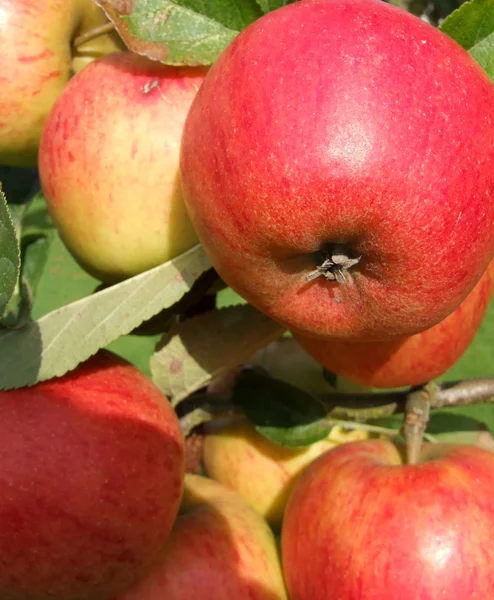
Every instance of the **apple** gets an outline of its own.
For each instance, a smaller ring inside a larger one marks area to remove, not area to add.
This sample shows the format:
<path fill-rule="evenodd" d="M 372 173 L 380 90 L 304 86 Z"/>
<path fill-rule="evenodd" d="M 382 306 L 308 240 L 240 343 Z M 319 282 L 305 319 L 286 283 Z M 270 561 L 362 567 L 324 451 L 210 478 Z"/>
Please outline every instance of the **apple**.
<path fill-rule="evenodd" d="M 327 438 L 300 449 L 293 449 L 282 446 L 271 441 L 258 432 L 250 422 L 244 421 L 239 423 L 229 425 L 215 431 L 208 432 L 204 439 L 203 450 L 203 466 L 206 474 L 221 483 L 235 490 L 266 519 L 274 530 L 280 530 L 286 504 L 296 479 L 311 462 L 320 455 L 341 443 L 365 439 L 369 436 L 364 431 L 346 431 L 338 426 L 333 428 Z"/>
<path fill-rule="evenodd" d="M 0 392 L 0 599 L 5 600 L 103 600 L 130 587 L 151 568 L 171 529 L 179 509 L 184 477 L 184 444 L 177 417 L 161 391 L 140 371 L 115 355 L 102 351 L 63 377 L 36 384 L 32 387 Z"/>
<path fill-rule="evenodd" d="M 178 169 L 180 140 L 186 115 L 206 73 L 206 68 L 170 67 L 133 53 L 128 52 L 108 55 L 97 59 L 73 77 L 57 101 L 47 120 L 41 139 L 39 162 L 40 179 L 50 212 L 64 242 L 79 263 L 90 273 L 105 282 L 112 283 L 137 274 L 169 260 L 192 247 L 198 240 L 185 208 L 180 188 Z"/>
<path fill-rule="evenodd" d="M 180 164 L 184 199 L 200 239 L 220 276 L 245 299 L 287 328 L 310 337 L 373 341 L 413 334 L 439 323 L 460 304 L 482 275 L 494 253 L 494 86 L 473 58 L 449 37 L 415 16 L 380 0 L 308 0 L 287 5 L 262 17 L 241 32 L 217 59 L 192 105 L 184 129 Z"/>
<path fill-rule="evenodd" d="M 461 600 L 466 599 L 491 600 L 494 587 L 494 453 L 472 446 L 433 444 L 423 446 L 420 465 L 403 465 L 403 451 L 389 442 L 374 440 L 342 445 L 328 452 L 309 466 L 296 484 L 287 506 L 282 533 L 282 560 L 290 600 L 397 600 Z"/>
<path fill-rule="evenodd" d="M 0 45 L 2 49 L 2 65 L 0 80 L 0 164 L 15 166 L 36 166 L 39 141 L 43 124 L 53 104 L 72 74 L 71 66 L 72 54 L 76 56 L 76 64 L 81 61 L 86 62 L 93 56 L 125 48 L 117 33 L 109 33 L 83 44 L 76 50 L 71 49 L 71 43 L 77 36 L 108 21 L 102 10 L 91 0 L 2 0 L 0 7 Z"/>
<path fill-rule="evenodd" d="M 314 358 L 327 369 L 336 374 L 368 387 L 387 388 L 422 384 L 438 377 L 443 374 L 457 361 L 470 345 L 482 322 L 488 307 L 494 287 L 494 260 L 490 265 L 480 280 L 459 307 L 438 324 L 425 331 L 391 341 L 375 342 L 352 342 L 339 339 L 331 340 L 323 340 L 301 336 L 295 336 L 300 345 Z"/>
<path fill-rule="evenodd" d="M 188 474 L 185 479 L 184 495 L 179 516 L 161 554 L 160 562 L 151 574 L 135 587 L 118 598 L 118 600 L 223 600 L 287 600 L 276 540 L 264 519 L 245 503 L 239 495 L 220 484 L 204 477 Z"/>

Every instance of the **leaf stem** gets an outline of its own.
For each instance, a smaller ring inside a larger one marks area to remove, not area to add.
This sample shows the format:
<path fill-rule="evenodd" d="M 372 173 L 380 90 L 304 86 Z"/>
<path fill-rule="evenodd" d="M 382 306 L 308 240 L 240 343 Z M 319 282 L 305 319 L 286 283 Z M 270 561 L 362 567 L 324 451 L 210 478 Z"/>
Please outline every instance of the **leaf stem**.
<path fill-rule="evenodd" d="M 103 35 L 114 30 L 115 27 L 113 22 L 109 22 L 94 28 L 78 36 L 74 39 L 72 44 L 73 48 L 77 49 L 85 43 Z"/>

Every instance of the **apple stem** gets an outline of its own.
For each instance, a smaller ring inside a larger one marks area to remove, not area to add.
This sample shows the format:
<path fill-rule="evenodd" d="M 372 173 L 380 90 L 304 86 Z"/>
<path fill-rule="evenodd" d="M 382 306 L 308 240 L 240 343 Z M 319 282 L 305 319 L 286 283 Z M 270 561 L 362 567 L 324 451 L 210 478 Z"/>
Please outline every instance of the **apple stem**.
<path fill-rule="evenodd" d="M 85 43 L 100 36 L 112 31 L 115 29 L 114 22 L 109 22 L 105 24 L 94 28 L 76 37 L 73 41 L 72 45 L 76 49 Z"/>
<path fill-rule="evenodd" d="M 432 382 L 425 386 L 410 393 L 407 398 L 405 410 L 405 415 L 403 427 L 403 434 L 405 438 L 406 448 L 406 456 L 407 464 L 413 465 L 419 463 L 420 454 L 425 431 L 429 420 L 431 402 L 437 391 L 437 385 Z"/>
<path fill-rule="evenodd" d="M 342 244 L 334 244 L 330 248 L 318 253 L 320 262 L 315 270 L 305 276 L 306 280 L 310 281 L 322 276 L 329 281 L 336 281 L 341 284 L 346 284 L 349 269 L 360 262 L 361 256 L 357 257 L 353 257 L 348 247 Z"/>

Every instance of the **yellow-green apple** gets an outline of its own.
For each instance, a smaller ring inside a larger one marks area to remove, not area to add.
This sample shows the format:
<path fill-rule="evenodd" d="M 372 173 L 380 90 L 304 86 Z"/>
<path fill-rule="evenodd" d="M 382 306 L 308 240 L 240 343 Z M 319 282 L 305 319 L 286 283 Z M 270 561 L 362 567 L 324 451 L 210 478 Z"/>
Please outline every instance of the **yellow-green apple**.
<path fill-rule="evenodd" d="M 399 338 L 393 341 L 373 342 L 352 342 L 339 339 L 327 340 L 296 336 L 297 340 L 308 353 L 327 369 L 350 380 L 369 387 L 386 388 L 421 384 L 443 375 L 462 355 L 470 345 L 482 322 L 494 289 L 494 260 L 474 288 L 458 307 L 442 321 L 431 328 L 416 334 Z"/>
<path fill-rule="evenodd" d="M 364 431 L 346 431 L 340 427 L 334 427 L 327 438 L 314 443 L 307 447 L 298 450 L 284 447 L 271 441 L 259 433 L 249 421 L 232 424 L 216 431 L 208 432 L 204 439 L 203 452 L 203 462 L 204 470 L 209 476 L 235 490 L 266 519 L 271 526 L 277 530 L 281 527 L 285 506 L 296 479 L 315 458 L 339 444 L 346 442 L 364 439 L 368 437 Z"/>
<path fill-rule="evenodd" d="M 288 502 L 282 529 L 282 561 L 288 590 L 291 600 L 429 600 L 458 600 L 462 599 L 491 600 L 494 583 L 494 454 L 473 446 L 433 444 L 423 446 L 420 465 L 404 465 L 402 451 L 389 442 L 374 440 L 343 445 L 328 452 L 309 466 L 298 481 Z"/>
<path fill-rule="evenodd" d="M 153 564 L 171 529 L 179 509 L 184 477 L 184 445 L 177 418 L 171 406 L 155 385 L 135 367 L 108 352 L 101 352 L 63 377 L 40 383 L 32 387 L 0 392 L 0 599 L 5 600 L 105 600 L 111 595 L 124 590 L 141 578 Z"/>
<path fill-rule="evenodd" d="M 71 45 L 74 38 L 106 22 L 107 18 L 99 7 L 91 0 L 1 0 L 0 5 L 0 45 L 2 49 L 0 84 L 0 163 L 15 166 L 36 166 L 38 146 L 44 121 L 59 94 L 67 83 L 72 73 L 72 54 L 76 55 L 76 62 L 87 62 L 90 57 L 124 48 L 123 43 L 115 33 L 109 33 L 82 44 L 75 51 Z"/>
<path fill-rule="evenodd" d="M 205 68 L 169 67 L 139 55 L 128 52 L 113 54 L 97 59 L 73 77 L 57 101 L 46 122 L 40 145 L 39 168 L 42 186 L 50 212 L 66 246 L 85 269 L 102 280 L 111 283 L 139 273 L 169 260 L 197 243 L 197 238 L 183 202 L 179 181 L 178 168 L 180 140 L 186 115 L 206 72 Z"/>
<path fill-rule="evenodd" d="M 160 562 L 151 574 L 129 592 L 119 596 L 118 600 L 238 600 L 287 600 L 276 540 L 264 519 L 258 514 L 235 492 L 212 480 L 197 475 L 187 474 L 185 480 L 184 494 L 179 516 L 161 554 Z"/>
<path fill-rule="evenodd" d="M 221 277 L 249 302 L 291 330 L 310 337 L 379 340 L 417 333 L 441 321 L 460 304 L 482 275 L 494 253 L 494 86 L 474 59 L 452 39 L 420 19 L 381 0 L 308 0 L 289 4 L 258 19 L 239 34 L 215 62 L 194 101 L 185 124 L 181 154 L 181 174 L 185 201 L 200 239 Z"/>

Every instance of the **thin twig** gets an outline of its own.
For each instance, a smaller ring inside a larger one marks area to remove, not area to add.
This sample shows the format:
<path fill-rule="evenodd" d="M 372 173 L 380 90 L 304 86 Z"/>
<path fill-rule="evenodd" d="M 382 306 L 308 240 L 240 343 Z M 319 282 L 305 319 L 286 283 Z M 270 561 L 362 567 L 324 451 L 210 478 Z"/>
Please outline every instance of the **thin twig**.
<path fill-rule="evenodd" d="M 407 464 L 418 464 L 420 457 L 420 453 L 426 428 L 429 420 L 430 411 L 430 407 L 434 399 L 437 385 L 432 382 L 430 384 L 410 393 L 407 398 L 403 428 L 403 434 L 405 438 L 407 460 Z"/>
<path fill-rule="evenodd" d="M 432 382 L 420 387 L 397 391 L 374 393 L 329 393 L 319 397 L 325 404 L 328 410 L 326 420 L 350 428 L 363 428 L 387 435 L 391 431 L 386 428 L 379 432 L 377 427 L 364 422 L 406 412 L 408 420 L 415 420 L 415 430 L 408 429 L 409 442 L 411 455 L 409 461 L 415 461 L 422 437 L 432 442 L 437 441 L 425 432 L 429 409 L 494 402 L 494 377 L 441 383 Z M 242 411 L 231 403 L 231 399 L 228 393 L 210 393 L 202 391 L 189 396 L 181 405 L 186 410 L 181 422 L 185 435 L 198 425 L 209 422 L 211 427 L 221 427 L 221 421 L 242 418 Z"/>
<path fill-rule="evenodd" d="M 109 22 L 94 28 L 78 36 L 74 39 L 72 44 L 75 49 L 79 48 L 80 46 L 89 41 L 114 30 L 115 28 L 113 22 Z"/>

